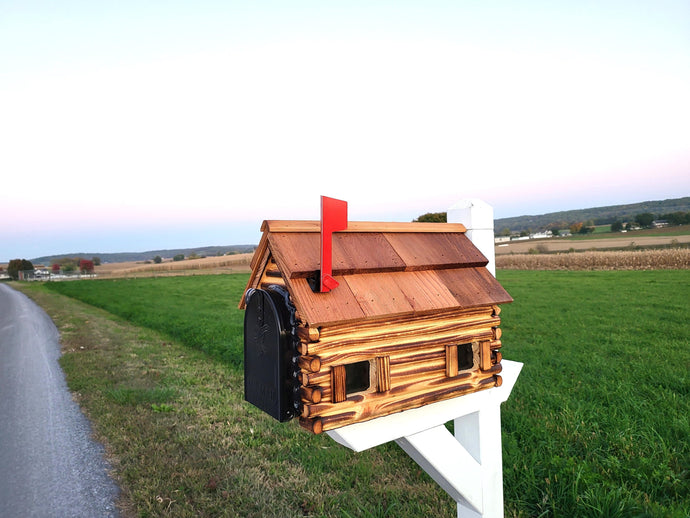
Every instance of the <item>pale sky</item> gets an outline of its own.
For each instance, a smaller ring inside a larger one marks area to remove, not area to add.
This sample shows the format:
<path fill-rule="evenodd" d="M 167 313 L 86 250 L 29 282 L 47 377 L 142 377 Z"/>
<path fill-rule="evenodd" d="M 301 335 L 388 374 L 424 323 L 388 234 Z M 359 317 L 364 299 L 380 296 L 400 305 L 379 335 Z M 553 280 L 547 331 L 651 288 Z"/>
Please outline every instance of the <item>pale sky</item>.
<path fill-rule="evenodd" d="M 110 252 L 257 243 L 263 219 L 318 219 L 320 194 L 348 201 L 350 220 L 409 221 L 426 212 L 442 212 L 462 198 L 480 198 L 493 206 L 496 218 L 686 196 L 690 195 L 690 3 L 686 1 L 356 1 L 241 2 L 229 1 L 0 1 L 0 261 L 76 252 Z"/>

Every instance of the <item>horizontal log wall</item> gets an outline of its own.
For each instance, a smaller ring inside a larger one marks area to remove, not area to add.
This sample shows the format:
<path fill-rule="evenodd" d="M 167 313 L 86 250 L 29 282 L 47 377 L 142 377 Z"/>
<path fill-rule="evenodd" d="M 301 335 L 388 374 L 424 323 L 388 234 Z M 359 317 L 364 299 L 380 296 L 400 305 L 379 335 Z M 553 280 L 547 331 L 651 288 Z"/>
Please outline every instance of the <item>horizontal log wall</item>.
<path fill-rule="evenodd" d="M 394 364 L 391 358 L 389 366 L 390 372 L 389 377 L 391 389 L 418 381 L 431 382 L 435 380 L 442 380 L 449 377 L 446 371 L 445 352 L 443 356 L 439 355 L 432 360 Z M 320 401 L 327 402 L 332 402 L 331 369 L 326 369 L 318 373 L 302 374 L 301 380 L 307 383 L 307 387 L 312 389 L 318 387 L 320 391 Z M 495 363 L 490 368 L 484 371 L 475 371 L 470 374 L 463 372 L 453 375 L 459 379 L 470 379 L 482 377 L 486 377 L 487 373 L 494 374 L 493 368 Z M 372 393 L 377 391 L 381 385 L 372 385 L 367 392 Z M 309 398 L 303 398 L 303 402 L 307 404 L 312 402 Z"/>
<path fill-rule="evenodd" d="M 423 316 L 397 322 L 390 320 L 316 329 L 303 327 L 298 330 L 303 353 L 310 353 L 300 362 L 303 406 L 302 425 L 312 430 L 326 430 L 479 390 L 500 384 L 500 360 L 499 319 L 496 307 L 485 307 L 461 313 Z M 367 391 L 348 395 L 343 393 L 343 381 L 335 372 L 341 373 L 343 365 L 370 360 L 373 366 L 372 383 Z M 473 343 L 473 350 L 479 352 L 476 369 L 468 372 L 457 369 L 457 358 L 455 367 L 448 367 L 448 358 L 455 353 L 447 347 L 463 343 Z M 338 394 L 333 394 L 333 379 L 338 380 Z"/>
<path fill-rule="evenodd" d="M 413 382 L 386 392 L 354 395 L 339 403 L 323 403 L 306 406 L 300 420 L 301 425 L 318 433 L 350 424 L 389 414 L 489 388 L 500 385 L 502 381 L 500 376 L 501 366 L 496 364 L 490 373 L 485 373 L 485 377 L 472 376 L 451 378 L 439 380 Z"/>
<path fill-rule="evenodd" d="M 417 374 L 422 375 L 426 372 L 431 372 L 432 377 L 442 370 L 445 372 L 446 364 L 445 344 L 434 348 L 421 351 L 403 351 L 408 354 L 388 356 L 389 368 L 392 376 L 396 377 L 408 375 L 413 376 Z M 330 377 L 330 366 L 322 364 L 321 371 L 315 372 L 302 369 L 299 375 L 301 384 L 305 386 L 321 386 L 325 392 L 329 390 L 328 384 Z M 488 341 L 491 354 L 491 364 L 500 363 L 501 353 L 497 350 L 502 345 L 499 340 Z M 370 360 L 377 356 L 386 356 L 375 354 L 358 353 L 346 357 L 347 361 L 341 362 L 341 364 L 355 363 L 357 361 Z M 457 343 L 465 343 L 461 341 Z"/>
<path fill-rule="evenodd" d="M 357 325 L 344 325 L 318 329 L 303 327 L 297 331 L 301 339 L 300 352 L 305 355 L 314 355 L 321 356 L 334 349 L 340 352 L 354 348 L 360 348 L 364 342 L 369 347 L 382 347 L 419 341 L 419 336 L 445 338 L 449 338 L 455 335 L 471 336 L 473 330 L 497 327 L 500 323 L 500 319 L 491 308 L 480 308 L 461 313 L 439 314 L 403 319 L 362 322 Z"/>
<path fill-rule="evenodd" d="M 377 410 L 395 409 L 395 411 L 405 408 L 410 402 L 423 399 L 428 402 L 443 399 L 442 395 L 447 394 L 450 398 L 457 392 L 466 392 L 481 385 L 484 380 L 489 379 L 489 384 L 495 384 L 495 375 L 501 372 L 501 365 L 496 365 L 495 372 L 487 373 L 482 377 L 470 374 L 462 375 L 453 378 L 437 377 L 426 379 L 410 379 L 405 383 L 399 383 L 386 393 L 370 392 L 351 395 L 344 400 L 335 403 L 323 398 L 320 403 L 307 405 L 303 407 L 302 417 L 322 417 L 344 413 L 355 412 L 358 417 L 371 417 L 375 415 L 386 415 Z M 337 367 L 334 372 L 338 371 Z"/>

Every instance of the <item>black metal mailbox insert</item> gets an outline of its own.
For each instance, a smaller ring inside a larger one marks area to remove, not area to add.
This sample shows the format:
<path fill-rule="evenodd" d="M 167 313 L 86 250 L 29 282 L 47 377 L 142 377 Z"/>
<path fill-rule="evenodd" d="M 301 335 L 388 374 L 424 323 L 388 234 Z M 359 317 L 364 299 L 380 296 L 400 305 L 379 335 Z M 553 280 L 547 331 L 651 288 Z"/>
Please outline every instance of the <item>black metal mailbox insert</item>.
<path fill-rule="evenodd" d="M 294 418 L 299 409 L 299 404 L 295 400 L 295 388 L 297 360 L 293 344 L 290 309 L 287 305 L 286 295 L 273 290 L 254 289 L 248 292 L 246 298 L 246 308 L 244 322 L 244 380 L 245 400 L 282 422 Z"/>

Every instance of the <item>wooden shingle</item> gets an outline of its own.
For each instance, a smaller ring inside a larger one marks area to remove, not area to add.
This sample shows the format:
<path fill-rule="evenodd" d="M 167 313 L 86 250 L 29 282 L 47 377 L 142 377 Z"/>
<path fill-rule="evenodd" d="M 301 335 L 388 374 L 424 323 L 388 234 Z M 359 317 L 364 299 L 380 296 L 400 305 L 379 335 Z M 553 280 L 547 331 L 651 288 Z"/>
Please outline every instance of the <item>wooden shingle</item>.
<path fill-rule="evenodd" d="M 255 287 L 269 256 L 275 261 L 300 317 L 310 326 L 367 319 L 378 319 L 389 316 L 416 315 L 453 309 L 462 309 L 508 302 L 513 300 L 485 267 L 488 261 L 466 236 L 463 225 L 452 224 L 352 222 L 347 230 L 333 234 L 333 276 L 341 285 L 329 293 L 312 292 L 308 279 L 317 277 L 319 270 L 320 224 L 312 221 L 266 221 L 262 226 L 264 233 L 257 253 L 261 252 L 262 258 L 254 258 L 252 275 L 247 287 Z"/>

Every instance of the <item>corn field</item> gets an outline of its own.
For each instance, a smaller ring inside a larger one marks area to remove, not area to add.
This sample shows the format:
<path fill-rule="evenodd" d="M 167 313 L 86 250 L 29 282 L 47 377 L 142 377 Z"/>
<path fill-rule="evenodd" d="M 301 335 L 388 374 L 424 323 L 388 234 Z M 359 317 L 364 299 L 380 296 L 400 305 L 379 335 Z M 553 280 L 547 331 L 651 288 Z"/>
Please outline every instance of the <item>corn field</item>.
<path fill-rule="evenodd" d="M 106 265 L 96 270 L 97 276 L 102 278 L 168 276 L 232 273 L 248 271 L 252 254 L 238 254 L 230 256 L 211 257 L 178 261 L 168 261 L 158 264 L 138 264 L 132 265 L 127 263 Z"/>
<path fill-rule="evenodd" d="M 686 248 L 670 249 L 617 251 L 594 251 L 548 254 L 523 254 L 497 255 L 496 260 L 496 269 L 545 270 L 648 270 L 671 269 L 690 269 L 690 249 Z"/>

